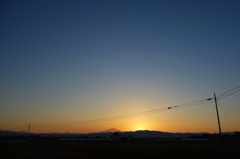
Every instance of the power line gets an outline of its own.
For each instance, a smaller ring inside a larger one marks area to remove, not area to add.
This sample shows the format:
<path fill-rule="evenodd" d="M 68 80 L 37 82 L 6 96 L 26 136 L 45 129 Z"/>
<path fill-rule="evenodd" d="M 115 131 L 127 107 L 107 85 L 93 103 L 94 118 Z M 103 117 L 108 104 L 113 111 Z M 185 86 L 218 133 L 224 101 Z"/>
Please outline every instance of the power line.
<path fill-rule="evenodd" d="M 218 106 L 220 106 L 221 111 L 222 111 L 229 124 L 233 130 L 234 132 L 235 130 L 227 116 L 224 111 L 219 102 L 217 100 Z"/>
<path fill-rule="evenodd" d="M 207 98 L 209 99 L 205 99 L 193 102 L 183 104 L 167 107 L 156 109 L 145 111 L 137 113 L 128 114 L 116 116 L 104 118 L 95 119 L 82 121 L 76 122 L 61 123 L 49 124 L 42 124 L 34 125 L 32 126 L 39 127 L 52 127 L 63 126 L 67 126 L 79 124 L 87 124 L 99 122 L 104 122 L 113 120 L 117 120 L 127 118 L 146 115 L 150 114 L 157 113 L 170 110 L 176 109 L 193 106 L 206 103 L 211 102 L 212 98 Z M 240 87 L 240 86 L 238 86 L 222 94 L 217 97 L 218 100 L 224 98 L 240 91 L 240 90 L 237 90 L 236 89 Z M 225 114 L 224 112 L 224 114 L 228 121 L 229 121 Z M 235 89 L 236 91 L 234 91 Z M 233 91 L 235 92 L 232 92 Z"/>
<path fill-rule="evenodd" d="M 223 93 L 216 98 L 218 98 L 234 90 L 240 87 L 240 86 L 238 86 L 234 88 L 224 93 Z"/>
<path fill-rule="evenodd" d="M 145 111 L 137 113 L 128 114 L 116 116 L 104 118 L 95 119 L 82 121 L 76 122 L 61 123 L 49 124 L 42 124 L 34 125 L 32 126 L 39 127 L 50 127 L 63 126 L 67 126 L 79 124 L 87 124 L 99 122 L 104 122 L 113 120 L 117 120 L 121 119 L 128 118 L 145 115 L 162 112 L 165 111 L 176 109 L 193 106 L 201 104 L 204 104 L 210 102 L 214 98 L 207 98 L 209 99 L 205 99 L 188 103 L 178 105 L 167 107 L 156 109 Z M 224 98 L 240 91 L 240 90 L 237 90 L 236 89 L 240 87 L 240 86 L 238 86 L 218 96 L 218 100 Z M 236 91 L 234 91 L 235 89 Z M 235 92 L 232 92 L 233 91 Z"/>
<path fill-rule="evenodd" d="M 183 104 L 167 107 L 152 110 L 136 113 L 123 115 L 111 117 L 106 118 L 102 118 L 90 120 L 83 121 L 77 122 L 64 123 L 48 124 L 34 125 L 32 126 L 45 127 L 49 127 L 62 126 L 66 126 L 80 124 L 87 124 L 99 122 L 103 122 L 108 121 L 121 119 L 134 117 L 139 116 L 151 114 L 176 109 L 187 107 L 193 106 L 206 103 L 211 102 L 210 100 L 213 98 L 207 98 L 209 99 L 205 99 L 193 102 Z"/>
<path fill-rule="evenodd" d="M 226 97 L 236 93 L 240 91 L 240 90 L 236 90 L 238 91 L 235 91 L 231 93 L 226 95 L 219 98 L 217 99 L 219 100 Z"/>

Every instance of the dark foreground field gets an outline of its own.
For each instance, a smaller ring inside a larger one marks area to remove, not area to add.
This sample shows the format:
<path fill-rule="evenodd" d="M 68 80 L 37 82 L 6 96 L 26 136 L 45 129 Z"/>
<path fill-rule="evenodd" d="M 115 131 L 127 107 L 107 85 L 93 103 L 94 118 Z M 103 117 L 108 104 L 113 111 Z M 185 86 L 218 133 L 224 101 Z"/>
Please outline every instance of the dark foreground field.
<path fill-rule="evenodd" d="M 46 143 L 42 142 L 17 143 L 9 142 L 0 142 L 0 158 L 3 159 L 73 159 L 95 159 L 99 158 L 104 159 L 129 159 L 133 158 L 140 159 L 151 159 L 155 158 L 162 159 L 213 159 L 222 158 L 220 151 L 220 147 L 218 142 L 168 142 L 146 141 L 97 141 L 93 142 L 57 142 L 53 143 L 47 142 Z M 225 158 L 230 159 L 240 159 L 240 142 L 229 142 L 225 144 Z"/>

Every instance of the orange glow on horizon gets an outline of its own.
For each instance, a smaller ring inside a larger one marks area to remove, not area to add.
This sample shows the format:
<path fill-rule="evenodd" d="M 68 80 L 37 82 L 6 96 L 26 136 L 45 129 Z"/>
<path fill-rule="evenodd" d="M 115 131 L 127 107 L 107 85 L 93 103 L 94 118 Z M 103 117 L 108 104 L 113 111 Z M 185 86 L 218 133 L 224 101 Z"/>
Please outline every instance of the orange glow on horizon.
<path fill-rule="evenodd" d="M 123 132 L 130 131 L 145 130 L 154 131 L 158 131 L 176 133 L 188 133 L 186 132 L 193 133 L 204 133 L 202 132 L 211 133 L 218 133 L 217 125 L 211 125 L 206 127 L 202 126 L 198 127 L 192 127 L 184 125 L 182 125 L 171 127 L 160 127 L 162 128 L 157 127 L 149 126 L 146 124 L 140 122 L 133 125 L 128 125 L 124 124 L 127 126 L 122 125 L 118 125 L 115 127 L 112 126 L 107 124 L 103 126 L 101 126 L 97 125 L 96 127 L 90 124 L 86 126 L 71 126 L 61 127 L 34 127 L 34 125 L 32 125 L 30 129 L 30 133 L 67 133 L 65 132 L 72 133 L 86 133 L 84 134 L 91 133 L 97 133 L 102 132 L 111 128 L 115 128 Z M 26 124 L 26 127 L 23 127 L 15 129 L 9 130 L 11 129 L 2 129 L 4 130 L 17 131 L 15 132 L 23 131 L 27 132 L 28 131 L 28 127 Z M 222 131 L 225 132 L 231 132 L 231 130 L 226 129 Z"/>

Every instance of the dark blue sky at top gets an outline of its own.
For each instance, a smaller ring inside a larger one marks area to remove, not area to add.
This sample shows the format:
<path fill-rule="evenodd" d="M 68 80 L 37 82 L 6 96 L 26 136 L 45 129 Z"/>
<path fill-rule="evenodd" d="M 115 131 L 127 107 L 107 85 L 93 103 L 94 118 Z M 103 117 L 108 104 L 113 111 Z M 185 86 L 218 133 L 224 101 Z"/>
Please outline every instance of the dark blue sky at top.
<path fill-rule="evenodd" d="M 239 69 L 240 65 L 240 1 L 229 1 L 212 0 L 202 1 L 167 1 L 114 1 L 67 1 L 57 0 L 33 1 L 1 1 L 0 37 L 1 95 L 4 99 L 15 97 L 17 102 L 23 95 L 26 100 L 29 95 L 36 98 L 47 95 L 60 98 L 87 91 L 91 88 L 103 87 L 115 81 L 128 80 L 138 80 L 149 81 L 157 84 L 161 83 L 175 86 L 192 87 L 191 91 L 201 89 L 212 92 L 206 89 L 218 88 L 225 85 L 220 91 L 239 85 L 240 77 Z"/>

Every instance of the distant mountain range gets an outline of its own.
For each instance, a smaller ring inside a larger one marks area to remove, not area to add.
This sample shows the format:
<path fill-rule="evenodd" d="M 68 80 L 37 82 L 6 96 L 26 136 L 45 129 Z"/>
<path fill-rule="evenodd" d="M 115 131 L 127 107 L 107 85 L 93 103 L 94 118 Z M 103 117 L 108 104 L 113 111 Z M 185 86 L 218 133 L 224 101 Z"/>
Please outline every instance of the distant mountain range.
<path fill-rule="evenodd" d="M 117 132 L 123 136 L 127 137 L 131 135 L 137 138 L 150 137 L 185 137 L 197 134 L 199 133 L 173 133 L 157 131 L 142 130 L 134 131 L 129 131 L 123 132 L 115 128 L 110 128 L 110 129 L 97 133 L 82 134 L 80 133 L 42 133 L 38 135 L 45 136 L 81 136 L 96 137 L 94 136 L 108 137 L 112 135 L 112 133 Z M 0 136 L 12 136 L 23 135 L 27 135 L 27 132 L 22 131 L 20 132 L 8 131 L 4 131 L 0 130 Z"/>
<path fill-rule="evenodd" d="M 167 132 L 155 131 L 145 130 L 131 131 L 127 131 L 123 132 L 115 128 L 110 128 L 110 129 L 97 133 L 90 133 L 86 134 L 76 133 L 67 133 L 69 132 L 63 133 L 49 133 L 33 134 L 35 135 L 39 135 L 47 137 L 52 137 L 57 136 L 61 137 L 65 136 L 72 137 L 97 137 L 95 136 L 102 137 L 110 137 L 114 132 L 118 132 L 121 136 L 126 137 L 133 136 L 131 137 L 138 138 L 144 138 L 148 137 L 157 138 L 171 138 L 178 137 L 183 138 L 188 137 L 194 135 L 199 135 L 204 133 L 200 132 L 202 133 L 175 133 Z M 23 131 L 18 132 L 10 131 L 6 131 L 0 130 L 0 137 L 8 136 L 12 136 L 27 135 L 27 132 Z M 225 133 L 232 134 L 232 132 L 231 132 L 227 132 Z M 32 133 L 31 135 L 33 135 Z"/>
<path fill-rule="evenodd" d="M 106 130 L 100 133 L 109 133 L 118 132 L 122 132 L 120 130 L 113 128 L 109 128 L 111 129 Z"/>

